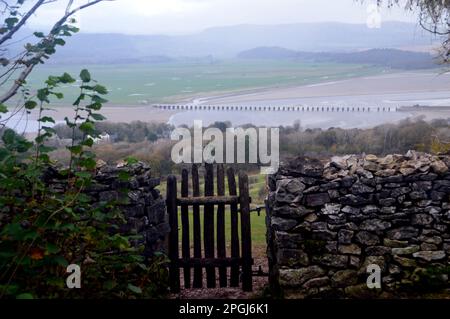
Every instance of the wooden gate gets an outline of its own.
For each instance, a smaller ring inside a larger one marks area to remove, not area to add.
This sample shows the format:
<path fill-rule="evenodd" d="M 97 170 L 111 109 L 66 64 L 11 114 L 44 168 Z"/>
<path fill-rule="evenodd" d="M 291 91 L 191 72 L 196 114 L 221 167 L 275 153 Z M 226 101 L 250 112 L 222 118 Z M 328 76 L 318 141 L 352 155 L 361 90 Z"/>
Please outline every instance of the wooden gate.
<path fill-rule="evenodd" d="M 198 166 L 192 165 L 192 191 L 189 195 L 189 172 L 185 168 L 182 172 L 181 185 L 181 196 L 178 198 L 177 187 L 177 180 L 175 176 L 169 176 L 167 183 L 167 206 L 171 231 L 169 237 L 169 278 L 171 291 L 175 293 L 180 292 L 180 268 L 183 268 L 183 279 L 185 288 L 203 288 L 203 268 L 206 274 L 206 288 L 216 288 L 216 267 L 218 271 L 219 287 L 239 287 L 241 281 L 243 291 L 252 291 L 252 268 L 253 262 L 251 248 L 250 204 L 248 181 L 248 176 L 241 172 L 238 177 L 239 181 L 239 195 L 237 191 L 234 168 L 228 168 L 227 172 L 228 188 L 228 196 L 225 190 L 225 174 L 223 165 L 216 165 L 217 191 L 215 195 L 214 178 L 214 166 L 210 164 L 205 164 L 204 196 L 200 196 L 200 183 Z M 226 217 L 230 222 L 229 256 L 227 256 L 226 233 Z M 181 214 L 181 258 L 180 258 L 179 235 L 179 214 Z M 203 236 L 201 227 L 202 221 L 201 216 L 203 216 Z M 193 254 L 191 254 L 191 238 L 192 240 Z M 230 269 L 230 275 L 228 278 L 228 269 Z M 193 279 L 191 283 L 192 270 L 193 271 Z M 230 210 L 225 210 L 228 205 Z M 230 212 L 228 217 L 226 211 Z"/>

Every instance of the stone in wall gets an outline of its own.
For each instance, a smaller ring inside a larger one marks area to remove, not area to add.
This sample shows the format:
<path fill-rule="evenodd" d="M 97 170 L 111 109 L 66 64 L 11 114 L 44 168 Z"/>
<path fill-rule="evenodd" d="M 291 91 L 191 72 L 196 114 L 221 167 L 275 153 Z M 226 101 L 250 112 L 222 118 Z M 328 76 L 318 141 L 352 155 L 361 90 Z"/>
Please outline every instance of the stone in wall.
<path fill-rule="evenodd" d="M 306 158 L 298 158 L 282 165 L 277 174 L 271 176 L 269 181 L 270 193 L 268 199 L 268 252 L 271 269 L 270 283 L 288 298 L 322 297 L 326 296 L 359 298 L 390 297 L 400 294 L 417 293 L 428 291 L 444 291 L 450 295 L 449 277 L 450 273 L 450 157 L 432 155 L 411 151 L 404 155 L 393 154 L 380 158 L 373 155 L 334 157 L 326 163 Z M 382 271 L 381 289 L 370 290 L 367 286 L 367 265 L 378 265 Z"/>

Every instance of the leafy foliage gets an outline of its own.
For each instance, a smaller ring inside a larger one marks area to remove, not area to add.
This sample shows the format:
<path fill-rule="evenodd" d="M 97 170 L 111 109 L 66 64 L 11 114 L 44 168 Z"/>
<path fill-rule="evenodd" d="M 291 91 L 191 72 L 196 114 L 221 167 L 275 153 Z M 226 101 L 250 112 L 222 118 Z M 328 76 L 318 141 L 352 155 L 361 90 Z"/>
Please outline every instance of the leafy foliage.
<path fill-rule="evenodd" d="M 125 199 L 96 203 L 85 190 L 94 183 L 96 164 L 95 155 L 90 149 L 96 136 L 95 123 L 105 118 L 98 113 L 106 99 L 107 89 L 94 81 L 86 69 L 80 73 L 79 95 L 73 104 L 75 116 L 71 119 L 66 118 L 66 123 L 74 133 L 77 128 L 82 132 L 82 138 L 73 142 L 68 148 L 70 155 L 70 163 L 67 169 L 57 173 L 59 184 L 48 183 L 48 177 L 52 172 L 51 148 L 45 144 L 56 133 L 50 124 L 56 123 L 48 113 L 52 99 L 64 98 L 58 90 L 58 86 L 77 82 L 71 75 L 51 76 L 37 93 L 35 98 L 25 101 L 27 112 L 36 108 L 39 113 L 39 130 L 34 142 L 30 142 L 10 129 L 4 130 L 0 147 L 0 299 L 5 297 L 22 299 L 37 298 L 128 298 L 160 296 L 165 290 L 166 270 L 162 266 L 166 261 L 164 256 L 158 256 L 150 263 L 146 262 L 140 250 L 130 245 L 131 238 L 118 233 L 117 229 L 126 221 L 117 206 Z M 82 289 L 68 289 L 65 284 L 67 264 L 77 264 L 81 267 Z"/>

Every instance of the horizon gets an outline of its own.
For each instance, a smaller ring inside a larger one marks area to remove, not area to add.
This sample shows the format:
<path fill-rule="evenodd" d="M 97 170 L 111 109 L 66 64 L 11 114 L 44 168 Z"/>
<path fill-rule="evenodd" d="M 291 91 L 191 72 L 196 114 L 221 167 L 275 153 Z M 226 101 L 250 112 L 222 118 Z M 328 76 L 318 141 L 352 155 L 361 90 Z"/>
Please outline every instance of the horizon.
<path fill-rule="evenodd" d="M 391 8 L 383 7 L 379 9 L 373 8 L 374 0 L 363 3 L 353 0 L 341 0 L 337 3 L 324 0 L 309 1 L 305 0 L 281 0 L 274 6 L 272 0 L 247 0 L 243 3 L 238 1 L 222 0 L 156 0 L 152 1 L 138 0 L 125 1 L 117 0 L 81 11 L 76 16 L 81 29 L 88 33 L 118 33 L 138 35 L 171 35 L 197 33 L 209 28 L 247 24 L 254 25 L 272 25 L 306 23 L 335 22 L 357 24 L 365 24 L 376 9 L 382 24 L 386 21 L 417 22 L 415 11 L 405 11 L 402 4 Z M 64 8 L 64 3 L 57 2 L 46 4 L 30 21 L 30 25 L 34 28 L 44 28 L 49 26 L 54 16 L 58 16 Z M 126 23 L 120 23 L 124 18 Z"/>
<path fill-rule="evenodd" d="M 114 32 L 101 32 L 89 31 L 80 29 L 79 34 L 100 34 L 111 35 L 118 34 L 116 35 L 137 36 L 164 36 L 168 37 L 179 36 L 186 36 L 200 34 L 212 30 L 229 28 L 240 27 L 272 27 L 283 26 L 306 25 L 333 24 L 349 25 L 358 26 L 365 26 L 365 23 L 352 22 L 332 21 L 322 21 L 318 22 L 296 22 L 288 23 L 268 24 L 264 24 L 242 23 L 238 24 L 222 25 L 212 26 L 202 29 L 190 32 L 184 33 L 174 33 L 170 34 L 156 33 L 136 33 Z M 417 27 L 417 31 L 421 31 L 422 33 L 427 34 L 425 30 L 421 29 L 420 25 L 416 22 L 412 22 L 396 20 L 390 20 L 382 22 L 384 25 L 391 24 L 401 24 L 413 26 Z"/>

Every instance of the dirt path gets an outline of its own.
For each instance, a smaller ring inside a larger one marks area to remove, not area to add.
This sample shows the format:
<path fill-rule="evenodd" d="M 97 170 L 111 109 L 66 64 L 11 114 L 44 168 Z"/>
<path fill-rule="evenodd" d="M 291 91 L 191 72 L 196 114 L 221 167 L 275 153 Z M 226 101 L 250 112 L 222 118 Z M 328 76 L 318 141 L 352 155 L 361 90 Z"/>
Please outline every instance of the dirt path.
<path fill-rule="evenodd" d="M 205 288 L 197 289 L 181 289 L 180 293 L 176 294 L 172 294 L 168 297 L 171 299 L 252 299 L 262 297 L 265 289 L 268 285 L 268 277 L 258 277 L 256 275 L 253 279 L 253 292 L 243 292 L 241 288 L 217 288 L 209 289 Z M 268 271 L 268 263 L 266 253 L 266 246 L 262 247 L 254 247 L 253 252 L 254 264 L 253 269 L 257 271 L 260 265 L 262 270 L 267 273 Z M 205 276 L 203 276 L 204 280 L 203 286 L 206 287 L 206 281 Z M 183 281 L 182 274 L 181 276 L 181 284 Z M 218 282 L 216 284 L 218 287 Z"/>

